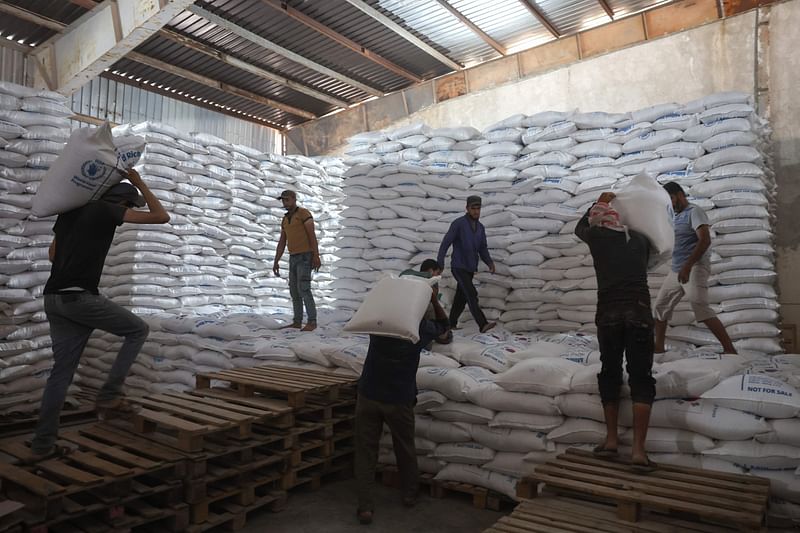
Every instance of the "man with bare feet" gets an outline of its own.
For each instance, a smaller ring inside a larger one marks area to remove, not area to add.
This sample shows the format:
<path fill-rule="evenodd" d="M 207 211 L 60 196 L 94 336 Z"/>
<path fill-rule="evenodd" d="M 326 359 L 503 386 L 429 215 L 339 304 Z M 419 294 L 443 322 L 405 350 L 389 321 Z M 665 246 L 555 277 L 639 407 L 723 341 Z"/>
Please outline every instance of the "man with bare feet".
<path fill-rule="evenodd" d="M 279 262 L 287 245 L 289 250 L 289 285 L 293 306 L 293 321 L 286 328 L 302 329 L 302 331 L 313 331 L 317 325 L 317 316 L 315 303 L 311 288 L 312 270 L 319 271 L 321 262 L 312 214 L 308 210 L 297 205 L 296 192 L 285 189 L 277 199 L 281 201 L 287 212 L 282 219 L 280 236 L 273 265 L 273 271 L 276 276 L 280 276 Z M 303 309 L 305 304 L 307 319 L 306 325 L 302 327 Z"/>
<path fill-rule="evenodd" d="M 604 192 L 576 225 L 576 235 L 588 244 L 593 259 L 598 285 L 598 301 L 596 315 L 597 334 L 601 356 L 602 367 L 597 379 L 607 431 L 605 441 L 593 450 L 596 456 L 613 457 L 618 455 L 618 418 L 620 391 L 623 377 L 622 364 L 624 355 L 633 405 L 634 434 L 631 463 L 635 470 L 645 472 L 654 469 L 645 451 L 645 445 L 652 403 L 655 396 L 655 380 L 652 376 L 654 337 L 647 276 L 647 266 L 651 246 L 647 237 L 622 225 L 618 214 L 608 203 L 616 197 L 612 192 Z"/>

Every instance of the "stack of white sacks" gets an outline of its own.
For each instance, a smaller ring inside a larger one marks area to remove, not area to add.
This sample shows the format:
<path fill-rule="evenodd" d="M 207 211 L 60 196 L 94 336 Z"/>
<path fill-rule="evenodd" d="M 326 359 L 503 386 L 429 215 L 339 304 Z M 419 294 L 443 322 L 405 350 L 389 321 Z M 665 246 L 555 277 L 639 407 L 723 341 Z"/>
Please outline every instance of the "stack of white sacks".
<path fill-rule="evenodd" d="M 70 132 L 69 109 L 63 96 L 45 91 L 40 91 L 0 81 L 0 258 L 0 385 L 0 414 L 30 412 L 36 409 L 52 364 L 49 329 L 43 310 L 42 292 L 49 273 L 48 248 L 52 239 L 53 219 L 28 218 L 33 197 L 48 168 L 62 150 Z M 72 404 L 77 385 L 70 388 L 68 400 Z"/>
<path fill-rule="evenodd" d="M 334 303 L 331 286 L 334 255 L 334 244 L 339 226 L 339 214 L 342 209 L 341 203 L 343 196 L 341 189 L 343 166 L 341 160 L 330 158 L 323 158 L 318 161 L 302 156 L 282 156 L 269 154 L 260 166 L 264 178 L 268 185 L 268 194 L 274 198 L 286 189 L 295 191 L 297 195 L 297 205 L 309 210 L 313 215 L 320 253 L 321 265 L 319 272 L 313 274 L 312 288 L 317 306 L 330 307 Z M 273 202 L 275 206 L 270 209 L 270 218 L 260 221 L 275 237 L 269 245 L 271 262 L 274 255 L 281 229 L 280 225 L 285 212 L 280 202 Z M 279 305 L 291 314 L 292 304 L 286 290 L 288 273 L 288 248 L 281 263 L 282 279 L 272 279 L 272 285 L 280 290 L 280 301 L 275 300 L 274 305 Z"/>
<path fill-rule="evenodd" d="M 588 247 L 573 235 L 576 222 L 602 191 L 621 187 L 635 175 L 646 171 L 661 182 L 676 181 L 685 189 L 692 201 L 707 211 L 712 227 L 712 276 L 709 297 L 738 348 L 778 353 L 777 308 L 771 222 L 776 187 L 765 150 L 768 130 L 753 111 L 749 94 L 720 93 L 685 104 L 665 104 L 623 114 L 546 112 L 513 116 L 487 128 L 482 135 L 472 128 L 431 129 L 419 123 L 386 132 L 369 132 L 353 136 L 345 163 L 351 165 L 344 180 L 345 203 L 334 282 L 339 306 L 355 309 L 374 278 L 388 272 L 396 273 L 435 254 L 451 221 L 464 214 L 466 196 L 478 193 L 483 199 L 482 217 L 497 274 L 479 274 L 481 304 L 488 317 L 499 319 L 510 331 L 593 331 L 596 282 Z M 716 344 L 709 330 L 694 325 L 688 301 L 678 306 L 667 338 L 699 345 Z M 649 277 L 654 296 L 670 266 L 666 263 Z M 452 276 L 445 275 L 448 284 L 453 288 Z"/>
<path fill-rule="evenodd" d="M 128 383 L 133 396 L 166 390 L 185 390 L 193 387 L 195 372 L 212 371 L 239 366 L 252 366 L 274 360 L 292 363 L 300 361 L 286 345 L 298 333 L 268 334 L 282 324 L 269 315 L 280 315 L 285 324 L 292 307 L 288 292 L 288 251 L 281 264 L 281 279 L 271 272 L 284 209 L 276 198 L 286 188 L 298 191 L 299 204 L 310 209 L 315 217 L 323 264 L 331 265 L 332 233 L 336 230 L 341 178 L 329 177 L 324 168 L 309 158 L 265 155 L 245 146 L 233 145 L 208 134 L 185 134 L 170 126 L 151 122 L 117 128 L 117 132 L 143 136 L 147 144 L 137 169 L 172 217 L 168 225 L 124 225 L 118 230 L 108 256 L 101 285 L 102 293 L 144 317 L 152 332 L 133 368 Z M 121 344 L 121 338 L 99 332 L 90 339 L 79 372 L 87 386 L 100 387 Z M 313 288 L 320 306 L 326 305 L 325 286 L 330 280 L 330 266 L 323 266 Z M 334 312 L 322 309 L 321 323 L 337 319 Z M 335 173 L 336 163 L 328 163 Z M 322 331 L 313 338 L 324 338 Z"/>

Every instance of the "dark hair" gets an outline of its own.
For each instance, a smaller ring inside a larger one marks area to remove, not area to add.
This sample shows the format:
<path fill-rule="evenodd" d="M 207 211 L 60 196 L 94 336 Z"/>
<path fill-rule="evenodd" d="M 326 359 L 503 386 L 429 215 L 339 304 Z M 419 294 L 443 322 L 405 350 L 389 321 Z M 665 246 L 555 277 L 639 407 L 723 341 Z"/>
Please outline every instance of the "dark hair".
<path fill-rule="evenodd" d="M 432 270 L 441 270 L 437 260 L 433 259 L 427 259 L 423 261 L 420 267 L 420 272 L 424 272 Z"/>
<path fill-rule="evenodd" d="M 678 183 L 674 182 L 669 182 L 665 184 L 664 183 L 663 188 L 671 195 L 675 195 L 681 193 L 685 195 L 685 193 L 683 189 Z"/>

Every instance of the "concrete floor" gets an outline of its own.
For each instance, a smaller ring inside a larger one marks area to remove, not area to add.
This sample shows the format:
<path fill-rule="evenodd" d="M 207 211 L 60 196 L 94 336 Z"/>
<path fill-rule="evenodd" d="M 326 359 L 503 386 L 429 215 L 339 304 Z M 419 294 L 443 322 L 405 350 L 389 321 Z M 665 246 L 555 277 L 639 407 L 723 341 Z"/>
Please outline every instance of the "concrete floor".
<path fill-rule="evenodd" d="M 433 499 L 424 490 L 416 506 L 410 509 L 403 507 L 400 502 L 401 496 L 398 490 L 376 484 L 376 505 L 373 523 L 368 526 L 360 525 L 355 517 L 356 502 L 354 494 L 355 484 L 354 479 L 327 483 L 317 490 L 302 490 L 290 493 L 287 509 L 279 513 L 261 512 L 253 513 L 246 527 L 240 531 L 244 533 L 261 533 L 265 531 L 272 533 L 365 533 L 369 531 L 385 533 L 479 533 L 496 522 L 506 513 L 477 509 L 472 506 L 470 497 L 459 494 L 449 495 L 442 499 Z"/>

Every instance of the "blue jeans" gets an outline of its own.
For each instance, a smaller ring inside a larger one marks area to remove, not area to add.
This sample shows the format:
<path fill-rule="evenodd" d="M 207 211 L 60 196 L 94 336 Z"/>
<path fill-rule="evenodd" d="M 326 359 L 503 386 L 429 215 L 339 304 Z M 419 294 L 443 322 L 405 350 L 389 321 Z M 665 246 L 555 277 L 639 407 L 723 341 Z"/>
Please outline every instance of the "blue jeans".
<path fill-rule="evenodd" d="M 81 355 L 93 330 L 100 329 L 125 338 L 124 342 L 110 370 L 105 383 L 97 395 L 98 403 L 113 400 L 121 394 L 123 384 L 131 366 L 147 338 L 150 329 L 147 323 L 129 311 L 104 297 L 86 292 L 67 294 L 45 294 L 45 310 L 50 326 L 54 363 L 46 384 L 42 399 L 39 417 L 31 448 L 36 453 L 46 453 L 51 449 L 57 438 L 60 412 L 79 363 Z"/>
<path fill-rule="evenodd" d="M 298 324 L 302 324 L 303 310 L 303 304 L 305 306 L 308 322 L 316 322 L 317 318 L 316 308 L 314 298 L 311 290 L 312 268 L 312 252 L 291 254 L 289 264 L 289 287 L 293 305 L 293 323 Z"/>

